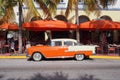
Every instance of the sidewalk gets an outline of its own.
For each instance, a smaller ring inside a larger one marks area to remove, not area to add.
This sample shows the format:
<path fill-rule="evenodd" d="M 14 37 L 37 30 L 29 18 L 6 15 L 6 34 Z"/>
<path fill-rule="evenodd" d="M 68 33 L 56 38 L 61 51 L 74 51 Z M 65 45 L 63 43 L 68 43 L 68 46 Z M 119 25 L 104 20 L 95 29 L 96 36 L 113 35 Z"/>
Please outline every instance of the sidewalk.
<path fill-rule="evenodd" d="M 11 55 L 10 53 L 6 53 L 4 54 L 0 54 L 0 59 L 26 59 L 26 55 L 24 54 L 13 54 Z"/>
<path fill-rule="evenodd" d="M 95 59 L 93 58 L 100 59 L 113 59 L 120 60 L 120 56 L 116 56 L 106 55 L 93 55 L 89 57 L 91 58 Z"/>
<path fill-rule="evenodd" d="M 120 60 L 120 56 L 118 55 L 101 55 L 97 54 L 99 55 L 94 55 L 90 56 L 90 58 L 97 59 L 113 59 Z M 7 54 L 3 55 L 0 55 L 0 59 L 26 59 L 26 58 L 25 54 L 18 55 L 14 55 Z"/>

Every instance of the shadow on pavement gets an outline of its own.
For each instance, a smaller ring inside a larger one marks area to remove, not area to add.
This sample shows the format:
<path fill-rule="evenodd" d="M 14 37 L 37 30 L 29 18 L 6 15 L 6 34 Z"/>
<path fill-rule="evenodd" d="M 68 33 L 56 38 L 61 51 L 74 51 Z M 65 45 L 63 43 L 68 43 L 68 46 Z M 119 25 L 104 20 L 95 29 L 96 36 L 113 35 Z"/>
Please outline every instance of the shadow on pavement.
<path fill-rule="evenodd" d="M 0 75 L 0 80 L 4 77 L 4 75 Z"/>
<path fill-rule="evenodd" d="M 92 75 L 88 75 L 86 74 L 82 76 L 80 76 L 77 78 L 72 79 L 68 79 L 69 76 L 66 74 L 61 73 L 63 72 L 55 72 L 54 75 L 48 75 L 50 74 L 46 75 L 42 75 L 41 73 L 37 73 L 30 77 L 31 78 L 26 79 L 18 78 L 19 79 L 11 78 L 5 79 L 8 80 L 102 80 L 97 78 L 96 78 Z M 0 75 L 0 80 L 4 80 L 4 77 L 6 76 Z"/>
<path fill-rule="evenodd" d="M 48 59 L 44 59 L 41 61 L 72 61 L 70 60 L 78 61 L 73 58 L 50 58 Z M 87 60 L 95 60 L 92 58 L 86 58 L 82 61 Z M 31 59 L 27 59 L 27 61 L 34 61 Z"/>

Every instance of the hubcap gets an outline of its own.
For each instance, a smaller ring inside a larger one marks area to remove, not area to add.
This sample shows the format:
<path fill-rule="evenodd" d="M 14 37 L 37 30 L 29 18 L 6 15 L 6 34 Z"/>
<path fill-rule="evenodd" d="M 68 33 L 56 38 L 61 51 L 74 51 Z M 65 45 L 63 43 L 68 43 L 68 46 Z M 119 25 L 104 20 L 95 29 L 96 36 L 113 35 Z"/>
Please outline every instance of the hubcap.
<path fill-rule="evenodd" d="M 40 53 L 34 53 L 33 58 L 35 61 L 38 61 L 42 59 L 42 57 Z"/>
<path fill-rule="evenodd" d="M 76 60 L 83 60 L 84 59 L 84 55 L 82 54 L 77 54 L 76 56 Z"/>

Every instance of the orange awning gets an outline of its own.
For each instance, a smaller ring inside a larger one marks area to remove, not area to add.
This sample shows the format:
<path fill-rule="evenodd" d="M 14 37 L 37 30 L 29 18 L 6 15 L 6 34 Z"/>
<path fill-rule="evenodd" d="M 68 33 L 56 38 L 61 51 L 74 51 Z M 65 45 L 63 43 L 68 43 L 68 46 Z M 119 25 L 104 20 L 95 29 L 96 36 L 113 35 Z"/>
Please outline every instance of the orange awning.
<path fill-rule="evenodd" d="M 49 30 L 71 30 L 76 29 L 77 25 L 71 23 L 63 22 L 65 21 L 55 20 L 36 20 L 38 21 L 34 21 L 23 23 L 23 26 L 22 27 L 28 30 L 36 31 Z"/>
<path fill-rule="evenodd" d="M 80 29 L 85 30 L 116 30 L 120 29 L 120 22 L 116 22 L 105 20 L 93 20 L 91 21 L 85 22 L 80 24 L 79 27 Z"/>
<path fill-rule="evenodd" d="M 4 24 L 0 25 L 0 29 L 7 30 L 18 30 L 18 26 L 16 24 L 10 23 L 2 23 Z"/>

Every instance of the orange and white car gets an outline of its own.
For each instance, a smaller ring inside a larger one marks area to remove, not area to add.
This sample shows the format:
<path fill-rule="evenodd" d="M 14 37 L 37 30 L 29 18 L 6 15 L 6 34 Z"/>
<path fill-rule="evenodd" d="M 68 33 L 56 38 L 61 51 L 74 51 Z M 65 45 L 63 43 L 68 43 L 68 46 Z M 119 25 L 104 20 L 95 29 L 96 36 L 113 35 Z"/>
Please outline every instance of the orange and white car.
<path fill-rule="evenodd" d="M 27 49 L 27 54 L 28 54 L 27 56 L 35 61 L 39 61 L 43 59 L 44 58 L 75 58 L 77 60 L 82 60 L 86 57 L 90 57 L 88 56 L 95 54 L 95 51 L 96 45 L 83 45 L 79 44 L 76 40 L 72 39 L 53 39 L 51 40 L 49 45 L 40 45 L 32 46 Z"/>

